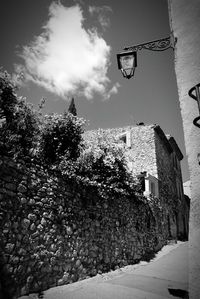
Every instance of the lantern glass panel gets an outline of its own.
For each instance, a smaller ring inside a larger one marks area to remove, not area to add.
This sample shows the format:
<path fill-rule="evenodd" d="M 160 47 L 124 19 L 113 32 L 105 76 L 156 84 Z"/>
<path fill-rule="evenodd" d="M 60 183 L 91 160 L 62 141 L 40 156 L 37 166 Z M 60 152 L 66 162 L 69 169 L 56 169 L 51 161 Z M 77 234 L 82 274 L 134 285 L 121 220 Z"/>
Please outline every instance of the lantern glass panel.
<path fill-rule="evenodd" d="M 125 56 L 121 56 L 120 59 L 121 66 L 124 70 L 128 70 L 133 68 L 134 66 L 134 56 L 132 55 L 129 55 Z"/>

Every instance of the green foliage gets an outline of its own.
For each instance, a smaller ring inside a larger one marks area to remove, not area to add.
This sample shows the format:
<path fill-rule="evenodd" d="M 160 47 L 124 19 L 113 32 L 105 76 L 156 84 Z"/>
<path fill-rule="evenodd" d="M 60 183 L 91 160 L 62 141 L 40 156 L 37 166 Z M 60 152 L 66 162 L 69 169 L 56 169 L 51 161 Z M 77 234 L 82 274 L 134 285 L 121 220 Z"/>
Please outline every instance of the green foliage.
<path fill-rule="evenodd" d="M 39 105 L 39 110 L 34 110 L 32 106 L 26 102 L 24 98 L 16 96 L 16 87 L 7 72 L 0 72 L 0 146 L 1 152 L 3 152 L 17 158 L 19 157 L 30 156 L 33 158 L 39 158 L 41 163 L 50 166 L 53 164 L 58 163 L 62 158 L 74 160 L 79 156 L 81 145 L 84 121 L 80 118 L 78 118 L 70 113 L 65 113 L 62 115 L 55 114 L 43 116 L 41 111 L 45 102 L 44 98 Z"/>
<path fill-rule="evenodd" d="M 1 70 L 0 75 L 0 113 L 1 123 L 2 123 L 4 119 L 8 122 L 11 121 L 14 111 L 16 103 L 17 105 L 17 100 L 16 96 L 15 91 L 16 88 L 9 75 L 7 72 L 2 72 Z"/>
<path fill-rule="evenodd" d="M 63 159 L 59 166 L 62 173 L 68 177 L 74 178 L 85 185 L 90 186 L 96 186 L 101 196 L 106 197 L 114 196 L 118 195 L 122 195 L 133 198 L 137 192 L 141 194 L 141 191 L 139 186 L 134 179 L 132 175 L 128 170 L 124 153 L 123 148 L 119 143 L 116 143 L 105 135 L 98 138 L 94 139 L 92 143 L 85 141 L 84 146 L 79 157 L 73 164 L 69 163 Z"/>
<path fill-rule="evenodd" d="M 37 135 L 39 129 L 38 124 L 37 114 L 36 113 L 30 104 L 27 104 L 25 99 L 21 97 L 17 97 L 15 92 L 16 88 L 9 75 L 5 72 L 1 72 L 0 75 L 0 138 L 1 140 L 0 145 L 0 149 L 10 155 L 17 157 L 21 157 L 30 154 L 35 146 Z"/>
<path fill-rule="evenodd" d="M 73 111 L 59 115 L 54 113 L 54 114 L 42 116 L 42 110 L 45 100 L 42 100 L 37 111 L 21 97 L 17 97 L 15 92 L 16 88 L 12 81 L 7 73 L 0 73 L 0 150 L 16 158 L 22 158 L 26 156 L 39 160 L 40 164 L 49 169 L 60 171 L 66 178 L 87 186 L 95 186 L 101 196 L 106 197 L 121 195 L 134 198 L 136 193 L 141 194 L 139 187 L 134 180 L 126 165 L 127 165 L 122 144 L 104 134 L 102 130 L 97 131 L 94 140 L 83 141 L 82 137 L 85 120 L 74 115 Z M 72 105 L 73 110 L 76 107 Z"/>
<path fill-rule="evenodd" d="M 82 138 L 84 120 L 75 116 L 70 113 L 62 115 L 54 114 L 45 116 L 42 126 L 40 141 L 40 146 L 39 150 L 40 156 L 46 164 L 52 164 L 59 163 L 63 159 L 69 160 L 73 160 L 77 159 L 80 153 Z"/>
<path fill-rule="evenodd" d="M 77 113 L 75 105 L 74 98 L 72 98 L 72 99 L 69 106 L 68 111 L 70 113 L 75 116 L 77 116 Z"/>

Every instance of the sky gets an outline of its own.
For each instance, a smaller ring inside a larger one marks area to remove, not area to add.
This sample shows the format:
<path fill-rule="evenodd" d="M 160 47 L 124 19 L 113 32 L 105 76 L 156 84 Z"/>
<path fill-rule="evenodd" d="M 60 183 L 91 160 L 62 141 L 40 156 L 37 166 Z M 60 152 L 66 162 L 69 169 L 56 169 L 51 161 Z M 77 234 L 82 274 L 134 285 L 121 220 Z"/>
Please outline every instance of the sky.
<path fill-rule="evenodd" d="M 0 21 L 0 34 L 1 38 L 0 57 L 0 65 L 16 78 L 18 74 L 23 73 L 23 81 L 18 83 L 20 87 L 17 94 L 26 97 L 36 108 L 42 98 L 46 99 L 45 113 L 61 113 L 68 108 L 70 100 L 74 97 L 78 116 L 85 118 L 88 122 L 86 129 L 110 128 L 134 125 L 139 122 L 147 124 L 158 124 L 166 134 L 170 134 L 174 137 L 184 156 L 182 164 L 183 181 L 187 181 L 189 177 L 182 124 L 174 66 L 174 54 L 172 48 L 162 52 L 156 52 L 145 50 L 138 51 L 137 66 L 134 77 L 128 80 L 123 77 L 117 66 L 116 54 L 122 51 L 124 47 L 138 44 L 167 37 L 170 35 L 167 0 L 126 0 L 122 1 L 110 0 L 62 0 L 58 1 L 44 0 L 40 1 L 24 0 L 1 0 Z"/>

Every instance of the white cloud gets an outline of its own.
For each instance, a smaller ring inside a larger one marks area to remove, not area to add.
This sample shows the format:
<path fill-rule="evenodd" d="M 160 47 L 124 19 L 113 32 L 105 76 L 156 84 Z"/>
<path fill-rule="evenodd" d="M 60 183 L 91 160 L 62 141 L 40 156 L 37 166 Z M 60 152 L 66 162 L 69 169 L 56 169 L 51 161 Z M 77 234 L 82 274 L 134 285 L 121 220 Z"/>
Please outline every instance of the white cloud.
<path fill-rule="evenodd" d="M 49 9 L 49 18 L 43 29 L 43 33 L 35 38 L 29 45 L 23 47 L 23 51 L 19 55 L 24 61 L 24 75 L 28 81 L 32 81 L 52 92 L 64 97 L 73 94 L 80 94 L 89 99 L 93 97 L 96 92 L 102 95 L 103 98 L 107 98 L 109 94 L 116 93 L 118 86 L 114 86 L 109 90 L 110 81 L 107 75 L 108 68 L 110 64 L 110 54 L 111 48 L 106 42 L 98 33 L 96 29 L 92 28 L 88 30 L 84 29 L 83 24 L 83 13 L 79 5 L 69 7 L 65 7 L 59 3 L 52 3 Z"/>
<path fill-rule="evenodd" d="M 110 98 L 113 94 L 117 94 L 118 92 L 118 90 L 120 86 L 120 85 L 118 82 L 114 84 L 112 88 L 108 91 L 104 97 L 104 101 L 105 100 L 111 99 Z"/>
<path fill-rule="evenodd" d="M 98 19 L 99 22 L 104 30 L 108 27 L 109 27 L 110 23 L 110 20 L 107 15 L 108 12 L 112 12 L 112 9 L 108 6 L 96 7 L 98 6 L 89 6 L 89 11 L 91 15 L 96 15 Z"/>

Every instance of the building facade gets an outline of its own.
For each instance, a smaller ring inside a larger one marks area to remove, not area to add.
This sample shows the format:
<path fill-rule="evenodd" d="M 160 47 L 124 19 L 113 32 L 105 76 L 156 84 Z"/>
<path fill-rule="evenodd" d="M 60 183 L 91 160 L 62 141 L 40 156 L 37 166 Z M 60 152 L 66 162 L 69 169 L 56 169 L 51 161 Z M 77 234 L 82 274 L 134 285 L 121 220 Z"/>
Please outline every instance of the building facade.
<path fill-rule="evenodd" d="M 186 239 L 188 234 L 188 216 L 183 215 L 180 213 L 184 200 L 183 185 L 180 161 L 184 158 L 175 140 L 172 136 L 166 135 L 158 125 L 145 125 L 142 123 L 136 126 L 130 126 L 122 128 L 116 128 L 105 130 L 103 130 L 104 135 L 108 135 L 119 142 L 125 145 L 125 153 L 128 167 L 132 174 L 140 180 L 144 194 L 147 198 L 152 195 L 155 197 L 160 199 L 165 210 L 168 224 L 169 233 L 169 237 Z M 87 139 L 91 137 L 94 138 L 94 132 L 86 132 Z"/>
<path fill-rule="evenodd" d="M 186 152 L 188 160 L 191 188 L 191 197 L 189 231 L 189 292 L 190 298 L 200 298 L 200 287 L 199 283 L 200 279 L 200 251 L 199 249 L 200 241 L 200 166 L 198 158 L 200 153 L 200 129 L 193 124 L 193 121 L 199 114 L 197 102 L 188 95 L 189 90 L 194 86 L 200 82 L 200 76 L 199 72 L 200 66 L 200 40 L 199 36 L 200 16 L 200 0 L 168 0 L 169 19 L 172 33 L 177 40 L 174 51 L 175 56 L 174 60 L 180 106 L 180 110 L 182 118 Z"/>

